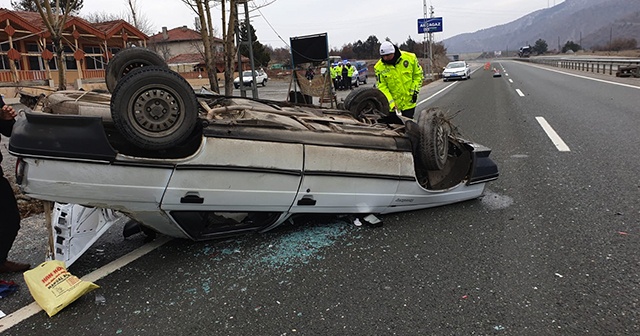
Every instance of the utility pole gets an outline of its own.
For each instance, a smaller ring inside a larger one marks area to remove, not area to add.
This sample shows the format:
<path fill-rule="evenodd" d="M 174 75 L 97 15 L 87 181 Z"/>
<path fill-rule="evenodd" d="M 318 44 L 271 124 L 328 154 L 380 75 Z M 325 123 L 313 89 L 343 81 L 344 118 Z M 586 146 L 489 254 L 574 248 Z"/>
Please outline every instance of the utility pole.
<path fill-rule="evenodd" d="M 434 65 L 433 58 L 433 33 L 429 31 L 429 61 L 428 65 L 429 77 L 430 79 L 432 75 L 432 66 Z M 434 7 L 430 5 L 430 18 L 434 18 Z"/>
<path fill-rule="evenodd" d="M 424 50 L 423 57 L 425 60 L 425 64 L 427 61 L 427 33 L 426 30 L 423 34 L 423 48 Z M 423 0 L 423 11 L 425 22 L 427 18 L 427 4 L 426 0 Z M 423 76 L 426 80 L 427 74 L 431 75 L 429 70 L 426 70 L 431 67 L 427 65 L 427 69 L 423 69 Z"/>
<path fill-rule="evenodd" d="M 253 98 L 259 98 L 258 93 L 255 72 L 255 68 L 253 51 L 252 44 L 253 46 L 252 35 L 248 5 L 248 0 L 237 0 L 235 4 L 236 8 L 240 4 L 244 5 L 245 22 L 245 26 L 247 30 L 247 41 L 242 41 L 240 30 L 240 25 L 239 14 L 236 20 L 236 36 L 238 48 L 238 68 L 240 83 L 241 96 L 246 98 L 246 90 L 243 85 L 242 66 L 240 48 L 241 44 L 246 44 L 248 47 L 251 71 L 252 73 L 252 85 L 251 89 Z M 240 13 L 237 9 L 236 13 Z"/>

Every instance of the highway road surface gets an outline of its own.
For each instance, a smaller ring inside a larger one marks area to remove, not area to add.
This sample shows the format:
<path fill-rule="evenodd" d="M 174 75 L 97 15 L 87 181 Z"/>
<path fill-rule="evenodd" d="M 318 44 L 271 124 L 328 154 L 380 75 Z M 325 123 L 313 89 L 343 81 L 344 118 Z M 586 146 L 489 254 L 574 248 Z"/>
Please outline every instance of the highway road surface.
<path fill-rule="evenodd" d="M 0 320 L 3 335 L 499 335 L 607 335 L 640 334 L 640 130 L 640 81 L 619 83 L 613 77 L 591 78 L 587 75 L 506 60 L 492 63 L 503 75 L 495 78 L 478 63 L 469 81 L 433 82 L 421 91 L 419 108 L 440 107 L 451 117 L 463 136 L 493 149 L 491 156 L 500 168 L 500 179 L 489 183 L 483 198 L 428 210 L 382 216 L 383 227 L 354 226 L 347 217 L 309 217 L 268 233 L 207 242 L 158 239 L 148 245 L 141 234 L 123 241 L 116 227 L 69 269 L 74 275 L 91 277 L 101 288 L 84 296 L 52 318 L 36 307 L 19 275 L 1 277 L 22 284 L 19 292 L 0 300 L 0 310 L 11 315 Z M 258 91 L 264 99 L 269 93 L 286 98 L 288 83 L 272 81 Z M 33 239 L 22 234 L 16 252 L 29 260 L 43 260 L 37 249 L 23 251 L 20 246 L 34 246 Z M 143 252 L 126 259 L 120 257 L 145 246 Z"/>

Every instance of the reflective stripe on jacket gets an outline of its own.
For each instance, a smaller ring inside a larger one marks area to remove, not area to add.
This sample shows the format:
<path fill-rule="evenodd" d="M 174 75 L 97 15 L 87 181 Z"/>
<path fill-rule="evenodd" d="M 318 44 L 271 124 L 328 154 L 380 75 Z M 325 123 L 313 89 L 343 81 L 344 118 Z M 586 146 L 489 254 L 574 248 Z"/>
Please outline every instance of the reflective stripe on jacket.
<path fill-rule="evenodd" d="M 383 63 L 381 59 L 375 64 L 374 68 L 377 80 L 377 88 L 388 98 L 391 111 L 396 107 L 401 111 L 413 108 L 418 104 L 410 102 L 415 90 L 418 93 L 422 86 L 422 80 L 423 78 L 422 69 L 415 54 L 401 50 L 401 55 L 395 65 L 390 65 Z"/>

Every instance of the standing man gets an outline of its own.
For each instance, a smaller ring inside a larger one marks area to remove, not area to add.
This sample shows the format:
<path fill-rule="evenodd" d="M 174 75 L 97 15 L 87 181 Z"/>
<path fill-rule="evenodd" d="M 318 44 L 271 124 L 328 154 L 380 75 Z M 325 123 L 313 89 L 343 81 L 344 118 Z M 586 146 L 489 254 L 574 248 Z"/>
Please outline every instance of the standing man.
<path fill-rule="evenodd" d="M 400 111 L 404 117 L 413 118 L 419 92 L 422 86 L 422 82 L 423 76 L 421 67 L 415 54 L 400 50 L 390 42 L 386 41 L 381 44 L 380 49 L 381 59 L 375 64 L 374 68 L 377 80 L 377 87 L 388 99 L 391 112 Z"/>
<path fill-rule="evenodd" d="M 337 62 L 335 69 L 336 76 L 337 90 L 341 90 L 342 88 L 342 69 L 341 62 Z"/>
<path fill-rule="evenodd" d="M 334 91 L 338 91 L 337 74 L 337 63 L 333 63 L 331 68 L 330 69 L 330 73 L 332 82 L 334 89 Z"/>
<path fill-rule="evenodd" d="M 354 73 L 356 70 L 354 66 L 353 67 L 349 61 L 347 61 L 346 66 L 347 70 L 348 82 L 348 86 L 349 90 L 352 90 L 352 81 Z M 357 83 L 357 78 L 356 80 L 356 85 Z"/>
<path fill-rule="evenodd" d="M 0 249 L 0 273 L 19 272 L 27 271 L 31 265 L 18 263 L 7 260 L 9 250 L 10 250 L 20 228 L 20 215 L 15 196 L 8 180 L 4 176 L 0 166 Z M 15 122 L 16 111 L 12 107 L 5 104 L 0 96 L 0 133 L 8 137 L 11 135 L 13 126 Z M 0 164 L 2 160 L 2 156 L 0 152 Z"/>
<path fill-rule="evenodd" d="M 342 77 L 342 82 L 343 80 L 342 86 L 343 90 L 346 90 L 350 87 L 351 83 L 351 77 L 349 77 L 348 72 L 347 62 L 345 59 L 342 63 L 341 71 Z"/>

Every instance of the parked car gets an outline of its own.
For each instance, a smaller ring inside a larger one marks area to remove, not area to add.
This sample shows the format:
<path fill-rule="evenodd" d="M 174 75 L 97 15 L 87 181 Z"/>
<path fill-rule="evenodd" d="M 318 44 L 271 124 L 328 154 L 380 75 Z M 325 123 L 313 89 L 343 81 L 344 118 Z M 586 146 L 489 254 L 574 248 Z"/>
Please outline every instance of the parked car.
<path fill-rule="evenodd" d="M 379 90 L 361 87 L 350 92 L 344 102 L 344 109 L 331 109 L 274 101 L 196 93 L 179 74 L 160 66 L 146 66 L 133 70 L 119 79 L 112 95 L 81 91 L 59 91 L 50 94 L 41 111 L 24 111 L 15 123 L 8 150 L 17 157 L 16 180 L 26 195 L 36 199 L 56 202 L 52 217 L 51 248 L 56 259 L 72 263 L 114 223 L 128 222 L 124 231 L 137 227 L 174 237 L 201 240 L 269 230 L 302 214 L 384 214 L 429 208 L 481 197 L 487 182 L 498 178 L 497 166 L 489 157 L 491 149 L 462 138 L 441 110 L 433 108 L 419 112 L 416 119 L 403 120 L 404 128 L 388 123 L 388 100 Z"/>
<path fill-rule="evenodd" d="M 366 84 L 367 82 L 368 71 L 367 64 L 365 61 L 355 61 L 351 63 L 355 66 L 355 67 L 357 71 L 356 73 L 355 71 L 352 79 L 352 85 L 358 88 L 358 84 Z"/>
<path fill-rule="evenodd" d="M 471 79 L 470 66 L 466 61 L 455 61 L 447 64 L 443 71 L 442 75 L 443 81 L 447 81 L 451 79 Z"/>
<path fill-rule="evenodd" d="M 264 87 L 268 81 L 268 77 L 267 73 L 261 70 L 255 70 L 255 76 L 256 84 L 260 84 Z M 252 70 L 247 71 L 242 71 L 242 81 L 244 86 L 252 86 L 253 80 Z M 234 87 L 239 90 L 240 87 L 240 77 L 236 77 L 234 80 Z"/>

